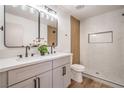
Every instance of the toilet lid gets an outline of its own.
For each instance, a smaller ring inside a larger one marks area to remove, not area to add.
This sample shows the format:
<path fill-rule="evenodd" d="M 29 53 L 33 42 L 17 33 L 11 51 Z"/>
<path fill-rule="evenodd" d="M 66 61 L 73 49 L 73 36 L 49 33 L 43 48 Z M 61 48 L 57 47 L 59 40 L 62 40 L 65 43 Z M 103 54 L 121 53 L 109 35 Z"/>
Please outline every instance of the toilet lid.
<path fill-rule="evenodd" d="M 85 69 L 86 68 L 82 65 L 78 64 L 72 64 L 71 67 L 73 70 L 78 71 L 84 71 Z"/>

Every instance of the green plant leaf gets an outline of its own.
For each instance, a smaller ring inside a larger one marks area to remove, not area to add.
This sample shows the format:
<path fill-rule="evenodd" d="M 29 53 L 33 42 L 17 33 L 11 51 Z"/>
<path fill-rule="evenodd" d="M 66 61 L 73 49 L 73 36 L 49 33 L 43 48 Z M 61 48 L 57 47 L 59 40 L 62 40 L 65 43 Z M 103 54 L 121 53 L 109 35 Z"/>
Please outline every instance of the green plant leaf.
<path fill-rule="evenodd" d="M 41 53 L 48 53 L 48 46 L 46 45 L 42 45 L 38 47 L 38 51 Z"/>

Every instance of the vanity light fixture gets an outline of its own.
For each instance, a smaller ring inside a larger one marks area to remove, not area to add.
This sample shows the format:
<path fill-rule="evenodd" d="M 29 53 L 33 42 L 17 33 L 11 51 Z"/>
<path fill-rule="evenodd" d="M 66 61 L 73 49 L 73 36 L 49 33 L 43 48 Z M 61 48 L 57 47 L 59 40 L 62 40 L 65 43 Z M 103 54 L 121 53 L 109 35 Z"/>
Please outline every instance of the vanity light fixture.
<path fill-rule="evenodd" d="M 52 20 L 57 19 L 57 15 L 55 11 L 48 7 L 44 5 L 35 6 L 33 5 L 34 6 L 31 5 L 32 8 L 30 8 L 30 11 L 33 15 L 35 13 L 34 8 L 40 11 L 41 12 L 41 16 L 42 18 L 46 17 L 47 20 L 51 19 L 49 20 L 54 21 Z M 26 5 L 22 5 L 21 8 L 22 10 L 26 11 L 27 10 Z M 18 5 L 12 5 L 12 7 L 18 7 Z"/>
<path fill-rule="evenodd" d="M 37 9 L 41 12 L 42 12 L 46 15 L 49 15 L 49 17 L 55 17 L 53 18 L 57 19 L 57 15 L 55 11 L 51 9 L 44 5 L 39 5 L 35 6 L 31 6 Z"/>

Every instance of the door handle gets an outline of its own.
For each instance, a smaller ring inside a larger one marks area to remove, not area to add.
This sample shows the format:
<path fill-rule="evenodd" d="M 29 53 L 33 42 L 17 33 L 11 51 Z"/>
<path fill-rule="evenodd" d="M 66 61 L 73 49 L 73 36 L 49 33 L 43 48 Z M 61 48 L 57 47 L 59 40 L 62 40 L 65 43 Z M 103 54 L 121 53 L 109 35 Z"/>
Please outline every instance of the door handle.
<path fill-rule="evenodd" d="M 34 80 L 34 88 L 36 88 L 37 87 L 36 80 L 35 78 Z"/>
<path fill-rule="evenodd" d="M 37 80 L 38 78 L 38 88 L 40 88 L 40 78 L 38 76 Z"/>

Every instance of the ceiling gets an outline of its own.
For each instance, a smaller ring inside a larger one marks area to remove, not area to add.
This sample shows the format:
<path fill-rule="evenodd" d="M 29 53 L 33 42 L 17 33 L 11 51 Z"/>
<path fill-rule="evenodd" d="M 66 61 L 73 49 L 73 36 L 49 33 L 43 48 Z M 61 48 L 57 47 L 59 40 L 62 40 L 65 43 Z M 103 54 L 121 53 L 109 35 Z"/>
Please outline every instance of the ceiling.
<path fill-rule="evenodd" d="M 87 19 L 86 18 L 98 15 L 108 12 L 119 9 L 124 8 L 124 5 L 82 5 L 80 9 L 80 5 L 79 7 L 78 5 L 79 8 L 77 9 L 76 10 L 77 5 L 49 5 L 50 8 L 52 8 L 57 11 L 61 10 L 71 15 L 72 15 L 81 20 L 83 19 Z"/>

